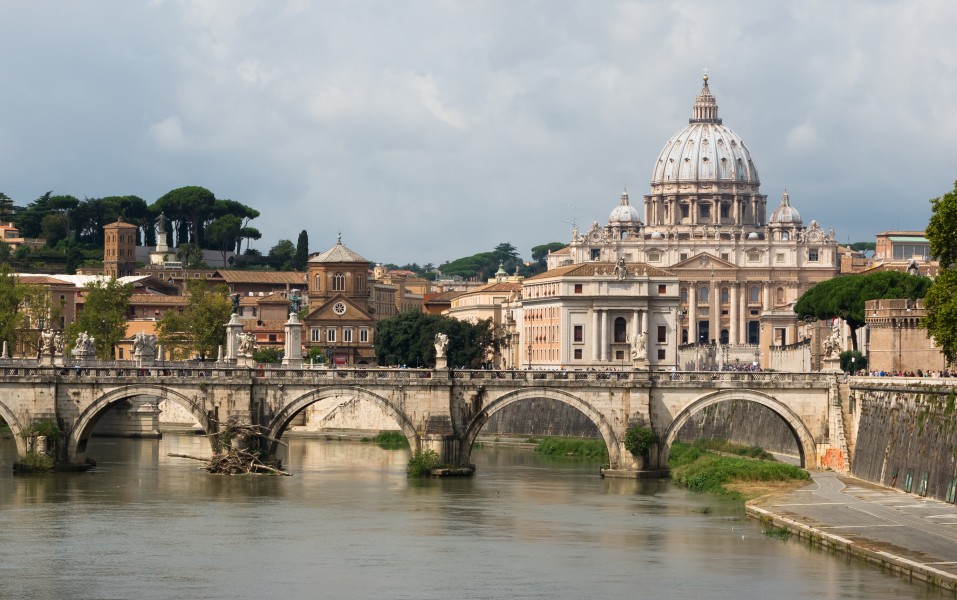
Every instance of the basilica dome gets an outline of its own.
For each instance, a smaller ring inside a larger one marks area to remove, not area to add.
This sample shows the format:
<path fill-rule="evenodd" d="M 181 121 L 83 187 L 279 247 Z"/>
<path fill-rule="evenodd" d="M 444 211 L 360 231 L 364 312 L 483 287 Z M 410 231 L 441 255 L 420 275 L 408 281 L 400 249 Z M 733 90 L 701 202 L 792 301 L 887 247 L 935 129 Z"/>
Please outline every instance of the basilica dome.
<path fill-rule="evenodd" d="M 620 204 L 614 208 L 610 214 L 608 222 L 610 226 L 640 226 L 641 222 L 638 210 L 629 204 L 629 196 L 626 189 L 620 196 Z"/>
<path fill-rule="evenodd" d="M 801 225 L 802 221 L 799 212 L 791 206 L 788 193 L 786 189 L 782 196 L 781 203 L 772 213 L 768 224 Z"/>
<path fill-rule="evenodd" d="M 708 76 L 705 74 L 703 88 L 696 99 L 689 125 L 670 138 L 657 158 L 653 171 L 652 184 L 683 181 L 738 183 L 759 185 L 759 177 L 748 150 L 741 138 L 730 129 L 722 125 L 715 99 L 708 86 Z"/>

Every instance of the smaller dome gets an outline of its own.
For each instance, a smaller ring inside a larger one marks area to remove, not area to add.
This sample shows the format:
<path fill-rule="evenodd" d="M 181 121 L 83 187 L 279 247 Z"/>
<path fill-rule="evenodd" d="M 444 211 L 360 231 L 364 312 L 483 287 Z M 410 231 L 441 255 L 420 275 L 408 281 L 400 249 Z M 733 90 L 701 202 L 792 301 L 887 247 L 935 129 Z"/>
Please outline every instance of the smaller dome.
<path fill-rule="evenodd" d="M 658 240 L 663 239 L 663 235 L 658 231 L 654 231 L 651 235 L 651 239 L 653 239 Z"/>
<path fill-rule="evenodd" d="M 641 226 L 640 216 L 637 209 L 630 205 L 627 190 L 624 190 L 620 197 L 620 204 L 614 208 L 609 217 L 609 226 Z"/>
<path fill-rule="evenodd" d="M 769 221 L 770 225 L 778 224 L 785 225 L 802 225 L 802 221 L 799 213 L 790 204 L 789 196 L 786 189 L 782 196 L 781 203 L 773 212 Z"/>
<path fill-rule="evenodd" d="M 747 237 L 748 240 L 755 240 L 759 239 L 759 237 L 758 233 L 754 232 L 750 232 Z"/>

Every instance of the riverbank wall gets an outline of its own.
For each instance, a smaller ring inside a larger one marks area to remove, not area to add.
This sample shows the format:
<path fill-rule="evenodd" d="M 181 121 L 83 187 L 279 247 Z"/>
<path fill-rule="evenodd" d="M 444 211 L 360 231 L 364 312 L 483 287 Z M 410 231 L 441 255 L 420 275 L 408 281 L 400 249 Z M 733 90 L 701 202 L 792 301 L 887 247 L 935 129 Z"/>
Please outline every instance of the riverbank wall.
<path fill-rule="evenodd" d="M 855 439 L 851 474 L 858 479 L 921 496 L 953 503 L 957 494 L 957 411 L 955 407 L 955 385 L 941 384 L 941 380 L 926 381 L 920 379 L 893 381 L 881 378 L 855 379 L 851 378 L 845 414 L 850 417 Z"/>

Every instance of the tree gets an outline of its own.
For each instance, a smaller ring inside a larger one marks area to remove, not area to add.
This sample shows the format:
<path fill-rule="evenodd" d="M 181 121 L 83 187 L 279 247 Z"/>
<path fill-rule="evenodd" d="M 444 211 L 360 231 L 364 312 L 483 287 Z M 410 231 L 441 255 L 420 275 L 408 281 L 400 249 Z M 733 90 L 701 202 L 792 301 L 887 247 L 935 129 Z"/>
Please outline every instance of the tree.
<path fill-rule="evenodd" d="M 22 330 L 24 301 L 26 290 L 6 263 L 0 265 L 0 343 L 7 342 L 10 351 L 17 347 L 18 335 Z"/>
<path fill-rule="evenodd" d="M 380 321 L 376 328 L 376 354 L 381 365 L 403 364 L 412 367 L 424 367 L 435 365 L 434 337 L 436 333 L 444 333 L 449 336 L 448 353 L 448 364 L 478 369 L 488 363 L 501 343 L 494 335 L 491 320 L 484 320 L 474 324 L 444 316 L 432 315 L 414 311 L 406 311 L 394 317 Z"/>
<path fill-rule="evenodd" d="M 308 234 L 306 230 L 302 230 L 299 234 L 296 246 L 296 251 L 292 263 L 293 268 L 297 271 L 303 271 L 306 269 L 309 255 L 308 243 Z"/>
<path fill-rule="evenodd" d="M 133 285 L 120 283 L 114 276 L 108 279 L 97 279 L 84 286 L 84 301 L 82 310 L 78 313 L 75 321 L 67 326 L 66 335 L 71 344 L 81 332 L 86 332 L 93 337 L 96 357 L 102 360 L 112 360 L 115 355 L 115 347 L 119 341 L 125 338 L 129 301 L 133 291 Z"/>
<path fill-rule="evenodd" d="M 177 246 L 177 259 L 182 263 L 185 268 L 201 268 L 205 266 L 202 256 L 202 250 L 196 245 L 189 243 L 182 243 Z"/>
<path fill-rule="evenodd" d="M 238 242 L 242 227 L 240 218 L 231 214 L 227 214 L 214 220 L 208 227 L 207 234 L 211 246 L 221 251 L 224 265 L 227 259 L 227 253 L 235 248 Z"/>
<path fill-rule="evenodd" d="M 150 206 L 150 210 L 155 214 L 162 212 L 171 220 L 177 232 L 177 246 L 181 243 L 188 241 L 200 248 L 204 247 L 203 225 L 214 216 L 215 200 L 213 193 L 205 188 L 197 186 L 187 186 L 170 191 Z"/>
<path fill-rule="evenodd" d="M 269 254 L 270 263 L 274 265 L 278 270 L 283 271 L 292 270 L 293 260 L 296 252 L 296 248 L 290 240 L 283 239 L 270 249 Z"/>
<path fill-rule="evenodd" d="M 157 328 L 159 341 L 171 350 L 174 356 L 181 358 L 195 356 L 204 359 L 214 356 L 220 344 L 224 344 L 226 335 L 226 323 L 229 321 L 232 307 L 228 295 L 228 288 L 223 284 L 210 289 L 203 280 L 187 280 L 185 293 L 186 305 L 182 312 L 167 311 L 157 324 Z"/>
<path fill-rule="evenodd" d="M 849 245 L 848 247 L 852 250 L 866 254 L 868 252 L 873 253 L 876 249 L 876 242 L 856 242 Z"/>
<path fill-rule="evenodd" d="M 802 295 L 793 308 L 799 318 L 811 316 L 821 319 L 841 318 L 850 326 L 853 349 L 858 350 L 856 330 L 865 325 L 864 305 L 867 300 L 887 298 L 916 299 L 924 297 L 932 282 L 927 278 L 894 271 L 884 271 L 865 275 L 844 275 L 819 283 Z"/>

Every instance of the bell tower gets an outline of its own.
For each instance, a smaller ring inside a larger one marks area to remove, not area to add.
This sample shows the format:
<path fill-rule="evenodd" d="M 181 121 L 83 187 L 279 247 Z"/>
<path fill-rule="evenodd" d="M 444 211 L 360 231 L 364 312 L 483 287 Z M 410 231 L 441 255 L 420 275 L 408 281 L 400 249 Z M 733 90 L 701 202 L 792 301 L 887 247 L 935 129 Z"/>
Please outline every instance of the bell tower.
<path fill-rule="evenodd" d="M 134 275 L 136 262 L 135 256 L 136 238 L 138 227 L 132 224 L 123 222 L 121 217 L 115 222 L 104 226 L 104 260 L 103 275 L 117 278 Z"/>

